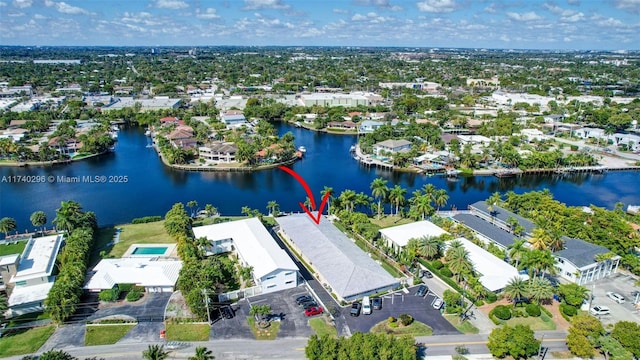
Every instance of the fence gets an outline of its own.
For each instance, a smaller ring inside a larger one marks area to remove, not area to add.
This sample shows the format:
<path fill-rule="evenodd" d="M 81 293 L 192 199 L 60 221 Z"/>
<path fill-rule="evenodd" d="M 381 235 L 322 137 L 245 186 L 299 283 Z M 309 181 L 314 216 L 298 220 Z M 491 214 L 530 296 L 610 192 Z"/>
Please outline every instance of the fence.
<path fill-rule="evenodd" d="M 258 285 L 253 287 L 237 290 L 225 293 L 218 294 L 218 302 L 222 302 L 247 298 L 258 295 L 263 293 L 262 285 Z"/>

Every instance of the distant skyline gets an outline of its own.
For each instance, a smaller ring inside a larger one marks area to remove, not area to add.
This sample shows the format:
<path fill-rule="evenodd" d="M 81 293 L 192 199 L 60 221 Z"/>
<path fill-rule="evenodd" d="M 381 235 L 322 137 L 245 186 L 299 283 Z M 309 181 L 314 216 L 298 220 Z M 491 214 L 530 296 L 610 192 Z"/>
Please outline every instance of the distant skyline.
<path fill-rule="evenodd" d="M 299 46 L 404 46 L 409 47 L 598 50 L 640 50 L 640 0 L 329 0 L 131 0 L 127 1 L 117 0 L 0 0 L 0 45 L 150 46 L 214 46 L 218 45 Z"/>

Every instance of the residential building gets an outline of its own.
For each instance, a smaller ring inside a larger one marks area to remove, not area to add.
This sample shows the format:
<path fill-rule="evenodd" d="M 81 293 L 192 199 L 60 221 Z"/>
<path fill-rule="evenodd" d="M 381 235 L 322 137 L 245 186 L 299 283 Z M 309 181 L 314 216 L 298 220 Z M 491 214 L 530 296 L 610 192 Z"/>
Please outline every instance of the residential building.
<path fill-rule="evenodd" d="M 526 137 L 528 142 L 539 141 L 546 140 L 550 138 L 548 135 L 546 135 L 541 131 L 537 129 L 522 129 L 519 135 L 525 136 Z M 513 134 L 516 135 L 518 134 Z"/>
<path fill-rule="evenodd" d="M 25 129 L 18 128 L 16 129 L 9 129 L 5 130 L 0 133 L 0 139 L 2 138 L 6 138 L 10 139 L 14 142 L 18 142 L 22 140 L 29 132 L 29 130 Z"/>
<path fill-rule="evenodd" d="M 427 220 L 415 222 L 401 225 L 382 229 L 380 231 L 381 239 L 386 242 L 387 246 L 392 248 L 396 253 L 406 246 L 410 239 L 420 239 L 424 237 L 438 237 L 444 234 L 448 234 L 448 232 Z"/>
<path fill-rule="evenodd" d="M 357 130 L 361 133 L 370 133 L 374 131 L 385 124 L 385 122 L 381 121 L 369 120 L 365 120 L 361 122 Z"/>
<path fill-rule="evenodd" d="M 469 209 L 473 215 L 477 216 L 506 231 L 512 231 L 512 227 L 509 223 L 508 219 L 512 218 L 516 220 L 518 224 L 524 228 L 524 235 L 530 235 L 537 226 L 533 222 L 499 206 L 495 205 L 491 205 L 491 206 L 484 201 L 479 201 L 469 205 Z"/>
<path fill-rule="evenodd" d="M 507 250 L 514 242 L 517 236 L 495 225 L 484 219 L 474 215 L 463 213 L 459 213 L 452 217 L 453 220 L 466 226 L 473 231 L 477 238 L 481 240 L 486 244 L 493 243 L 498 246 L 503 250 Z"/>
<path fill-rule="evenodd" d="M 313 93 L 300 95 L 299 102 L 300 105 L 310 107 L 316 105 L 326 107 L 343 106 L 347 107 L 368 106 L 372 106 L 382 101 L 382 96 L 373 93 L 355 92 L 351 93 Z"/>
<path fill-rule="evenodd" d="M 10 317 L 44 310 L 44 301 L 54 283 L 55 279 L 53 275 L 56 257 L 63 244 L 64 237 L 61 233 L 55 235 L 29 239 L 19 259 L 14 259 L 13 265 L 18 260 L 16 269 L 14 274 L 6 285 L 8 294 L 8 316 Z M 10 261 L 3 266 L 7 266 L 7 273 L 11 273 L 11 259 L 7 259 Z"/>
<path fill-rule="evenodd" d="M 392 290 L 400 285 L 400 281 L 394 278 L 366 253 L 325 217 L 318 225 L 305 214 L 295 214 L 287 216 L 275 218 L 279 225 L 278 233 L 301 257 L 311 267 L 310 271 L 314 272 L 320 283 L 340 300 L 351 301 L 370 295 Z"/>
<path fill-rule="evenodd" d="M 397 140 L 393 139 L 390 139 L 377 143 L 373 145 L 373 151 L 378 157 L 384 152 L 388 152 L 392 153 L 403 152 L 409 151 L 411 149 L 412 143 L 409 141 L 403 139 Z"/>
<path fill-rule="evenodd" d="M 596 128 L 585 127 L 573 131 L 573 135 L 584 139 L 589 138 L 597 138 L 595 139 L 601 138 L 599 139 L 605 138 L 606 134 L 605 130 L 604 129 Z"/>
<path fill-rule="evenodd" d="M 160 119 L 161 126 L 180 125 L 181 125 L 181 122 L 179 118 L 175 117 L 164 117 Z"/>
<path fill-rule="evenodd" d="M 485 146 L 487 146 L 493 141 L 489 138 L 481 135 L 463 135 L 461 134 L 456 136 L 462 145 L 469 144 L 473 145 L 474 144 L 481 144 Z"/>
<path fill-rule="evenodd" d="M 341 129 L 350 130 L 354 130 L 357 128 L 357 124 L 352 121 L 341 121 L 343 122 L 337 121 L 334 121 L 327 123 L 327 128 Z"/>
<path fill-rule="evenodd" d="M 60 153 L 72 156 L 79 152 L 83 145 L 83 143 L 77 139 L 73 138 L 63 139 L 58 138 L 60 137 L 54 137 L 49 140 L 48 146 L 52 147 Z"/>
<path fill-rule="evenodd" d="M 101 111 L 119 110 L 127 107 L 134 108 L 136 107 L 136 103 L 138 103 L 141 111 L 159 110 L 168 109 L 177 109 L 180 105 L 182 100 L 181 99 L 160 96 L 149 99 L 135 99 L 132 97 L 124 97 L 114 98 L 114 102 L 110 105 L 101 108 Z"/>
<path fill-rule="evenodd" d="M 20 254 L 9 254 L 11 255 L 0 256 L 0 291 L 4 291 L 9 294 L 13 287 L 10 281 L 17 271 L 18 266 L 20 258 Z"/>
<path fill-rule="evenodd" d="M 298 268 L 289 256 L 277 243 L 258 218 L 247 219 L 196 227 L 192 228 L 196 238 L 205 238 L 211 243 L 207 254 L 216 254 L 234 251 L 238 255 L 238 259 L 243 267 L 251 267 L 253 279 L 257 287 L 261 288 L 262 294 L 292 288 L 298 286 Z"/>
<path fill-rule="evenodd" d="M 233 143 L 229 142 L 215 141 L 205 146 L 202 146 L 198 148 L 199 157 L 209 162 L 218 163 L 230 163 L 236 161 L 235 157 L 238 150 L 237 146 Z"/>
<path fill-rule="evenodd" d="M 189 126 L 185 125 L 179 125 L 170 133 L 166 137 L 173 146 L 177 148 L 188 149 L 194 149 L 197 145 L 197 140 L 193 136 L 193 128 Z"/>
<path fill-rule="evenodd" d="M 467 86 L 478 87 L 498 87 L 500 84 L 499 77 L 495 76 L 489 79 L 483 79 L 467 78 L 466 81 Z"/>
<path fill-rule="evenodd" d="M 556 267 L 559 276 L 569 281 L 582 285 L 589 282 L 604 278 L 616 272 L 619 264 L 620 256 L 615 255 L 609 258 L 605 256 L 601 258 L 604 254 L 608 254 L 609 250 L 607 248 L 578 239 L 566 237 L 563 237 L 564 246 L 562 250 L 557 251 L 553 254 L 557 261 Z"/>
<path fill-rule="evenodd" d="M 248 124 L 247 123 L 247 120 L 241 110 L 229 110 L 223 111 L 220 115 L 220 120 L 228 127 L 236 127 Z"/>
<path fill-rule="evenodd" d="M 146 292 L 165 292 L 169 293 L 173 292 L 182 266 L 182 261 L 176 259 L 153 256 L 145 257 L 136 256 L 113 259 L 102 259 L 92 270 L 89 274 L 90 278 L 85 285 L 84 288 L 92 292 L 98 292 L 104 290 L 111 289 L 118 284 L 133 284 L 144 288 Z"/>

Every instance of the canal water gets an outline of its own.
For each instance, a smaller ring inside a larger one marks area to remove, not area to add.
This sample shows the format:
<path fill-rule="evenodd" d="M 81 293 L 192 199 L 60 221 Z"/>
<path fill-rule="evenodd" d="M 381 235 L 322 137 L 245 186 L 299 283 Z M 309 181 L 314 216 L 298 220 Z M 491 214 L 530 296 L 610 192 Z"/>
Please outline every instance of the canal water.
<path fill-rule="evenodd" d="M 244 205 L 267 213 L 266 204 L 272 200 L 277 201 L 282 211 L 300 211 L 299 202 L 305 200 L 306 194 L 301 185 L 290 175 L 278 169 L 247 173 L 209 172 L 186 172 L 174 170 L 163 165 L 152 148 L 147 147 L 149 141 L 141 127 L 127 126 L 120 131 L 115 153 L 71 164 L 50 167 L 0 168 L 0 200 L 0 217 L 12 217 L 16 219 L 19 231 L 33 230 L 29 217 L 33 211 L 42 210 L 47 213 L 49 228 L 61 201 L 74 200 L 82 204 L 84 209 L 94 211 L 101 225 L 129 222 L 133 218 L 151 215 L 163 215 L 175 203 L 196 200 L 202 209 L 208 203 L 216 206 L 223 215 L 239 215 Z M 290 131 L 294 134 L 296 146 L 304 145 L 307 149 L 305 158 L 293 165 L 293 169 L 306 180 L 319 205 L 322 189 L 326 186 L 332 187 L 337 194 L 346 189 L 370 194 L 370 183 L 377 177 L 387 178 L 389 187 L 398 184 L 407 189 L 407 197 L 414 190 L 430 183 L 449 192 L 450 199 L 447 208 L 454 204 L 458 209 L 466 208 L 468 204 L 485 199 L 497 191 L 503 193 L 511 190 L 519 193 L 548 188 L 559 201 L 572 205 L 593 205 L 612 208 L 617 201 L 625 204 L 640 204 L 640 192 L 637 185 L 640 173 L 631 171 L 611 172 L 604 174 L 582 174 L 562 177 L 557 175 L 534 175 L 508 179 L 499 179 L 492 176 L 468 177 L 452 181 L 442 177 L 408 173 L 395 173 L 359 165 L 351 156 L 349 149 L 356 141 L 355 136 L 335 135 L 313 132 L 283 124 L 276 124 L 280 134 Z M 43 182 L 7 182 L 9 176 L 45 177 Z"/>

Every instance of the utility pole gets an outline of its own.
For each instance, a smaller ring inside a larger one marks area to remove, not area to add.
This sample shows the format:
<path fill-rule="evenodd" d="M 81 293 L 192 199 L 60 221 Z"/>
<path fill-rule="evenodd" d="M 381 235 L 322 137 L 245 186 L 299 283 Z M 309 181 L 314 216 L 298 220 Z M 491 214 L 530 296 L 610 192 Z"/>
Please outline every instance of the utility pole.
<path fill-rule="evenodd" d="M 538 359 L 541 360 L 542 360 L 542 344 L 544 340 L 544 336 L 546 335 L 542 334 L 542 336 L 539 347 L 538 355 Z"/>
<path fill-rule="evenodd" d="M 204 300 L 206 308 L 208 323 L 211 324 L 211 320 L 209 308 L 209 299 L 207 295 L 207 291 L 206 289 L 202 289 L 202 292 L 204 296 Z"/>

